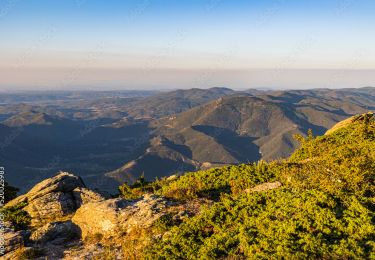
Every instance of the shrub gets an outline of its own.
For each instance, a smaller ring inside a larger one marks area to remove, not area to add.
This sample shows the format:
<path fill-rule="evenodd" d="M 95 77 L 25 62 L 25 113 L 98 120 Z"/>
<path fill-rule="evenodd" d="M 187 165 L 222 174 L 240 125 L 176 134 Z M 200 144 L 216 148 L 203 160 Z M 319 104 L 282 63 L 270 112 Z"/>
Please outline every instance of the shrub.
<path fill-rule="evenodd" d="M 120 196 L 124 198 L 125 199 L 132 200 L 140 198 L 144 194 L 149 192 L 153 192 L 155 189 L 155 184 L 158 182 L 151 183 L 146 181 L 143 174 L 142 174 L 137 181 L 130 185 L 127 183 L 125 183 L 120 186 L 119 185 L 119 190 Z"/>
<path fill-rule="evenodd" d="M 10 221 L 14 226 L 16 231 L 17 230 L 22 230 L 27 229 L 31 222 L 31 218 L 29 214 L 25 211 L 23 209 L 27 204 L 25 201 L 14 206 L 9 207 L 5 207 L 1 209 L 0 210 L 3 215 L 4 215 L 4 220 L 6 221 Z"/>
<path fill-rule="evenodd" d="M 15 254 L 16 258 L 20 260 L 35 259 L 37 259 L 43 256 L 44 254 L 44 250 L 40 248 L 36 248 L 34 247 L 26 248 L 22 247 L 16 251 Z"/>
<path fill-rule="evenodd" d="M 164 232 L 168 230 L 177 223 L 174 221 L 172 212 L 162 216 L 153 224 L 153 225 L 157 232 Z"/>

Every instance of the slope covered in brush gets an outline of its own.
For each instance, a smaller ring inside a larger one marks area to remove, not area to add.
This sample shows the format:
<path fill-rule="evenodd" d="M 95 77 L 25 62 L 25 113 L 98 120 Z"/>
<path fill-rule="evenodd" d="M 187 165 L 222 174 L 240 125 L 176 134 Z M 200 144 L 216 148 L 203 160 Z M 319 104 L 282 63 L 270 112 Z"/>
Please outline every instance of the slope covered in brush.
<path fill-rule="evenodd" d="M 187 201 L 202 197 L 214 201 L 211 207 L 207 207 L 199 214 L 180 223 L 166 222 L 166 231 L 161 239 L 157 239 L 148 247 L 147 256 L 165 259 L 182 258 L 204 258 L 215 259 L 224 257 L 255 258 L 306 258 L 310 257 L 321 258 L 374 258 L 375 246 L 375 192 L 374 188 L 375 170 L 375 126 L 373 114 L 366 114 L 352 118 L 351 122 L 326 135 L 314 138 L 311 134 L 306 138 L 298 137 L 302 145 L 288 160 L 269 163 L 262 162 L 255 164 L 227 167 L 187 174 L 172 181 L 162 181 L 152 184 L 156 192 L 178 200 Z M 280 188 L 259 190 L 253 187 L 264 182 L 282 184 Z"/>

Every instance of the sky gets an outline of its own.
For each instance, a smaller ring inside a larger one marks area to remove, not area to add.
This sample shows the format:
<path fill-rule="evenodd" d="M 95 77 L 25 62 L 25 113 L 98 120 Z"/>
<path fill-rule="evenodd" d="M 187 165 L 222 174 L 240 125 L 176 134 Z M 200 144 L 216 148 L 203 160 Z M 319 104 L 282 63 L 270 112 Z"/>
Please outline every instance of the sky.
<path fill-rule="evenodd" d="M 110 0 L 106 1 L 86 0 L 66 0 L 62 1 L 44 0 L 0 0 L 0 90 L 83 89 L 159 89 L 226 86 L 237 89 L 254 88 L 304 88 L 327 87 L 332 88 L 374 86 L 375 80 L 375 0 L 260 0 Z"/>

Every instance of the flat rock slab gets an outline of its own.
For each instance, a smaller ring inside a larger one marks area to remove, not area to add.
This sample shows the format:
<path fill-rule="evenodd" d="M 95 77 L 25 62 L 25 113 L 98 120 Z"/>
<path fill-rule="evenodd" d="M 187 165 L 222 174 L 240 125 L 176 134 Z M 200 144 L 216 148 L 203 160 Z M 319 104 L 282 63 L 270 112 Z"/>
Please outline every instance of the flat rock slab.
<path fill-rule="evenodd" d="M 244 190 L 247 192 L 260 192 L 274 189 L 278 188 L 282 186 L 282 183 L 278 181 L 274 182 L 264 183 L 263 184 L 257 185 L 252 188 Z"/>
<path fill-rule="evenodd" d="M 169 201 L 162 197 L 154 195 L 145 195 L 142 199 L 129 201 L 119 198 L 96 202 L 88 203 L 80 207 L 72 218 L 73 223 L 80 227 L 83 239 L 91 235 L 101 234 L 105 237 L 113 237 L 118 236 L 122 233 L 130 232 L 132 228 L 137 227 L 142 228 L 146 228 L 152 225 L 157 219 L 166 214 L 167 210 L 167 207 L 172 204 Z"/>

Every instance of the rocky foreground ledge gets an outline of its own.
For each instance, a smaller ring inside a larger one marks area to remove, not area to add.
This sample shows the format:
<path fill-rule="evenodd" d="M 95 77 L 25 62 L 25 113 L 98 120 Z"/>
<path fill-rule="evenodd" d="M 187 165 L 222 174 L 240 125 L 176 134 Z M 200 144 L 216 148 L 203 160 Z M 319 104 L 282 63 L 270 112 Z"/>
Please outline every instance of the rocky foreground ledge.
<path fill-rule="evenodd" d="M 133 239 L 146 243 L 151 239 L 164 239 L 168 232 L 155 233 L 155 226 L 163 223 L 163 219 L 171 218 L 173 222 L 180 223 L 185 218 L 199 214 L 202 205 L 212 205 L 213 201 L 206 199 L 199 199 L 182 202 L 178 202 L 155 194 L 145 194 L 141 198 L 133 200 L 126 200 L 122 198 L 112 198 L 87 188 L 81 178 L 69 173 L 61 172 L 57 175 L 43 181 L 36 185 L 27 193 L 7 203 L 4 208 L 19 208 L 31 217 L 30 225 L 21 228 L 10 222 L 5 223 L 4 233 L 6 249 L 4 259 L 96 259 L 105 258 L 106 250 L 110 248 L 112 260 L 114 256 L 118 259 L 124 258 L 123 252 L 132 250 L 122 248 L 128 241 L 131 248 Z M 260 192 L 281 187 L 281 182 L 259 184 L 245 192 Z M 132 256 L 125 256 L 125 258 L 135 258 Z"/>
<path fill-rule="evenodd" d="M 125 200 L 121 198 L 109 198 L 85 187 L 82 179 L 70 173 L 62 172 L 54 177 L 45 180 L 35 186 L 27 193 L 9 202 L 5 207 L 12 207 L 24 204 L 23 210 L 31 216 L 31 224 L 26 230 L 16 230 L 10 221 L 5 223 L 5 234 L 6 249 L 4 259 L 17 259 L 19 254 L 40 255 L 41 259 L 62 259 L 90 259 L 103 249 L 100 245 L 93 243 L 83 243 L 93 238 L 104 238 L 108 240 L 112 240 L 135 230 L 146 229 L 161 217 L 168 213 L 171 207 L 179 207 L 175 203 L 157 195 L 146 195 L 137 200 Z"/>

